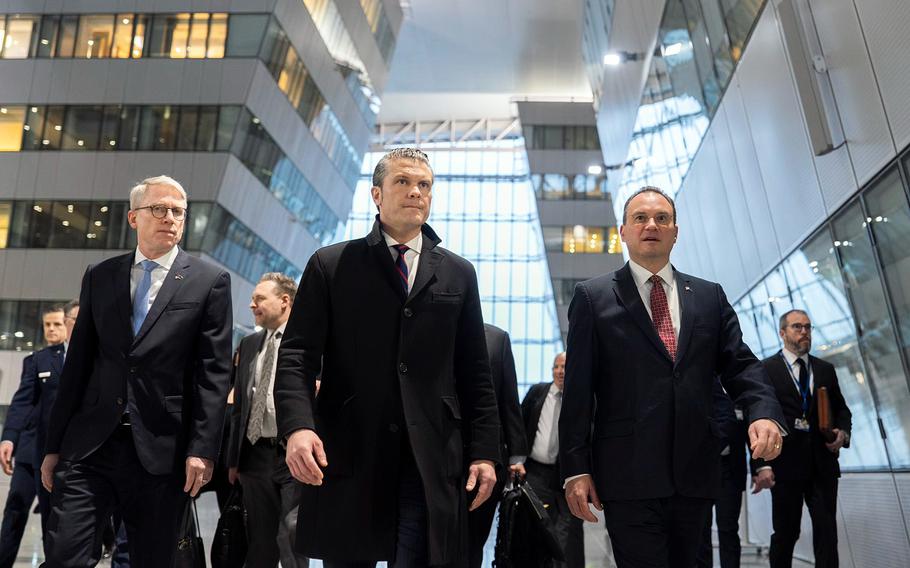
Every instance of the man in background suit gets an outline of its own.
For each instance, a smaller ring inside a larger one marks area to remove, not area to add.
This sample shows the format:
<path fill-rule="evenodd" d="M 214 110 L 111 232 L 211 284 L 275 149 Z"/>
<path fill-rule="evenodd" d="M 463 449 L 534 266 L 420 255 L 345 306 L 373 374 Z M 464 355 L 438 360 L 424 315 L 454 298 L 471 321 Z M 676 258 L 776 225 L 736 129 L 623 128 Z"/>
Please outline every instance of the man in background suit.
<path fill-rule="evenodd" d="M 48 568 L 95 566 L 99 559 L 102 526 L 115 510 L 121 514 L 127 530 L 131 564 L 138 568 L 168 566 L 172 561 L 178 526 L 189 500 L 209 479 L 220 446 L 230 369 L 231 314 L 230 277 L 226 271 L 182 251 L 177 245 L 183 234 L 187 204 L 186 193 L 177 181 L 165 176 L 146 179 L 131 190 L 128 223 L 137 232 L 137 250 L 88 267 L 83 279 L 78 316 L 51 416 L 41 481 L 52 492 L 46 544 Z"/>
<path fill-rule="evenodd" d="M 500 435 L 502 468 L 497 471 L 497 482 L 489 499 L 479 507 L 469 513 L 470 568 L 479 568 L 482 564 L 484 547 L 489 535 L 496 508 L 501 499 L 503 489 L 508 479 L 514 474 L 524 478 L 525 470 L 523 463 L 527 455 L 527 445 L 518 398 L 516 370 L 508 333 L 498 327 L 488 324 L 484 324 L 487 347 L 498 408 L 501 427 Z"/>
<path fill-rule="evenodd" d="M 739 532 L 739 520 L 746 483 L 747 467 L 745 447 L 747 437 L 743 413 L 735 405 L 716 380 L 714 402 L 714 416 L 720 432 L 721 462 L 721 485 L 714 506 L 718 536 L 719 555 L 721 568 L 739 568 L 741 557 L 741 546 Z M 696 564 L 697 568 L 711 568 L 713 564 L 713 554 L 711 533 L 712 523 L 709 513 Z"/>
<path fill-rule="evenodd" d="M 803 502 L 808 506 L 812 522 L 815 565 L 819 568 L 838 568 L 838 555 L 836 513 L 838 479 L 840 475 L 838 456 L 840 449 L 849 446 L 852 415 L 842 395 L 833 365 L 810 355 L 812 326 L 808 314 L 801 310 L 790 310 L 781 316 L 778 329 L 784 345 L 781 351 L 763 361 L 783 410 L 791 434 L 780 457 L 770 464 L 761 459 L 752 459 L 754 494 L 770 487 L 772 496 L 772 533 L 769 559 L 771 568 L 787 568 L 791 567 L 794 547 L 799 537 Z M 829 397 L 834 440 L 828 443 L 820 430 L 816 394 L 820 387 L 826 387 Z"/>
<path fill-rule="evenodd" d="M 584 539 L 582 521 L 570 512 L 562 486 L 558 461 L 560 444 L 558 426 L 561 413 L 565 380 L 566 354 L 560 353 L 555 356 L 552 368 L 552 382 L 539 383 L 530 388 L 522 403 L 522 409 L 530 454 L 525 464 L 528 482 L 542 502 L 546 505 L 556 531 L 557 538 L 565 554 L 565 562 L 555 564 L 569 568 L 584 568 Z"/>
<path fill-rule="evenodd" d="M 308 567 L 308 559 L 295 557 L 291 536 L 295 527 L 298 484 L 291 476 L 286 464 L 284 447 L 279 443 L 273 392 L 277 352 L 298 287 L 293 279 L 281 273 L 271 272 L 263 275 L 253 292 L 250 305 L 256 324 L 261 330 L 242 339 L 238 348 L 233 380 L 235 397 L 228 454 L 229 479 L 232 484 L 239 480 L 242 487 L 243 502 L 247 513 L 247 534 L 248 538 L 247 567 L 252 568 L 276 568 L 280 560 L 282 568 Z"/>
<path fill-rule="evenodd" d="M 620 233 L 631 260 L 619 270 L 578 284 L 569 311 L 566 384 L 559 430 L 561 464 L 569 508 L 581 519 L 597 522 L 588 502 L 599 508 L 603 497 L 606 522 L 618 567 L 692 567 L 720 480 L 719 434 L 712 412 L 712 387 L 718 374 L 724 388 L 752 419 L 749 431 L 753 454 L 773 460 L 781 450 L 783 417 L 764 369 L 743 341 L 737 318 L 720 286 L 676 271 L 670 264 L 670 254 L 678 234 L 675 206 L 671 198 L 656 187 L 644 187 L 626 200 Z"/>
<path fill-rule="evenodd" d="M 432 199 L 433 175 L 426 154 L 413 148 L 399 148 L 385 155 L 374 168 L 372 198 L 380 213 L 369 236 L 318 249 L 307 264 L 279 352 L 275 389 L 280 437 L 287 438 L 287 462 L 292 475 L 303 483 L 297 530 L 298 551 L 310 557 L 322 558 L 327 568 L 374 565 L 376 561 L 394 559 L 393 568 L 436 566 L 466 562 L 468 553 L 467 515 L 468 492 L 478 490 L 470 508 L 475 509 L 489 497 L 496 480 L 494 463 L 500 460 L 499 421 L 491 377 L 476 277 L 472 264 L 439 246 L 440 239 L 426 223 Z M 467 452 L 462 441 L 463 428 L 471 432 Z M 315 399 L 315 380 L 321 372 L 321 391 Z"/>
<path fill-rule="evenodd" d="M 14 564 L 40 482 L 38 473 L 42 456 L 37 442 L 40 411 L 36 411 L 36 403 L 45 384 L 56 384 L 63 366 L 64 352 L 64 343 L 67 337 L 64 307 L 57 305 L 46 309 L 42 314 L 42 325 L 46 347 L 26 357 L 19 386 L 10 403 L 0 442 L 0 462 L 5 473 L 12 476 L 0 530 L 0 568 L 11 568 Z"/>

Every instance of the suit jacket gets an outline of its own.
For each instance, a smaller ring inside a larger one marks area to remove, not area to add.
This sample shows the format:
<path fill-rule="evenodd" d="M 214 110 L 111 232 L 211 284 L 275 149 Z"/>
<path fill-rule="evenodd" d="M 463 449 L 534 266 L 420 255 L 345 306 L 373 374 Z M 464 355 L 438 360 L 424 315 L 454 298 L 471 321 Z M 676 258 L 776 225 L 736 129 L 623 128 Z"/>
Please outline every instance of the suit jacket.
<path fill-rule="evenodd" d="M 257 356 L 260 351 L 267 336 L 267 330 L 261 331 L 248 335 L 241 340 L 236 353 L 237 364 L 233 366 L 232 371 L 231 383 L 234 388 L 234 406 L 230 426 L 230 439 L 227 456 L 227 467 L 238 467 L 243 440 L 246 436 L 246 432 L 251 408 L 252 390 L 255 380 L 255 373 Z"/>
<path fill-rule="evenodd" d="M 746 453 L 747 431 L 744 421 L 737 418 L 735 406 L 730 398 L 723 390 L 719 380 L 715 380 L 714 393 L 714 418 L 717 424 L 720 435 L 720 446 L 722 453 L 724 448 L 729 447 L 729 454 L 721 456 L 722 467 L 729 469 L 730 482 L 744 492 L 746 486 L 747 466 Z"/>
<path fill-rule="evenodd" d="M 88 268 L 82 281 L 80 308 L 50 420 L 46 453 L 59 453 L 61 460 L 79 461 L 101 446 L 117 427 L 124 412 L 130 412 L 131 430 L 140 462 L 148 472 L 158 475 L 183 472 L 185 459 L 190 455 L 215 460 L 218 456 L 229 381 L 232 327 L 230 277 L 225 271 L 180 249 L 136 337 L 132 337 L 130 275 L 135 252 L 115 257 Z"/>
<path fill-rule="evenodd" d="M 793 427 L 796 419 L 802 417 L 802 400 L 781 351 L 762 362 L 770 377 L 784 414 L 789 433 L 784 442 L 780 456 L 774 461 L 755 460 L 751 462 L 753 473 L 760 467 L 767 465 L 772 467 L 776 480 L 805 480 L 817 475 L 821 478 L 835 478 L 841 476 L 837 456 L 826 448 L 824 439 L 818 429 L 818 418 L 817 405 L 814 394 L 819 387 L 827 387 L 834 427 L 849 433 L 852 425 L 852 415 L 842 395 L 833 365 L 823 360 L 810 355 L 809 359 L 814 381 L 813 396 L 808 417 L 810 432 L 799 431 Z"/>
<path fill-rule="evenodd" d="M 499 426 L 475 273 L 469 262 L 438 246 L 440 240 L 428 225 L 423 225 L 423 245 L 413 287 L 407 298 L 377 220 L 369 236 L 319 249 L 310 259 L 303 275 L 279 351 L 275 391 L 279 434 L 282 438 L 300 429 L 314 429 L 323 442 L 328 461 L 322 486 L 303 486 L 297 535 L 298 551 L 310 557 L 356 561 L 385 560 L 395 555 L 398 467 L 401 448 L 411 447 L 427 496 L 429 562 L 434 565 L 464 560 L 467 555 L 467 516 L 462 423 L 470 433 L 467 459 L 500 460 Z M 314 396 L 316 375 L 322 373 L 318 402 Z"/>
<path fill-rule="evenodd" d="M 562 477 L 592 473 L 599 496 L 605 500 L 662 498 L 677 494 L 688 497 L 713 498 L 720 482 L 720 431 L 713 415 L 712 386 L 717 376 L 736 403 L 748 410 L 751 419 L 770 418 L 783 425 L 783 416 L 763 367 L 744 343 L 736 315 L 718 284 L 676 272 L 681 320 L 675 361 L 671 358 L 653 326 L 627 263 L 620 270 L 578 284 L 569 310 L 566 381 L 559 430 Z"/>
<path fill-rule="evenodd" d="M 549 390 L 553 383 L 551 382 L 538 383 L 530 388 L 522 402 L 521 409 L 524 422 L 525 431 L 527 435 L 528 456 L 530 456 L 530 452 L 533 447 L 537 432 L 540 417 L 545 400 Z"/>
<path fill-rule="evenodd" d="M 510 456 L 527 456 L 529 451 L 518 398 L 516 370 L 508 333 L 498 327 L 488 324 L 484 324 L 487 349 L 489 354 L 492 379 L 498 405 L 500 425 L 501 455 L 502 464 L 508 466 Z"/>

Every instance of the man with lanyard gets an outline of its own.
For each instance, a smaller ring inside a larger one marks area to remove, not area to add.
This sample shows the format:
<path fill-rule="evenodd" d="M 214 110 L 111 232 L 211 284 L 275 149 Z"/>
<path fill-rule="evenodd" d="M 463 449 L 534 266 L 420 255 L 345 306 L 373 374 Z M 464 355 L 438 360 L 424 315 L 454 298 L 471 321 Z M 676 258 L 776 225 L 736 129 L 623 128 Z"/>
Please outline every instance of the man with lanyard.
<path fill-rule="evenodd" d="M 774 387 L 791 433 L 779 457 L 771 463 L 757 458 L 752 460 L 753 494 L 770 487 L 772 495 L 772 516 L 773 530 L 769 558 L 771 568 L 787 568 L 791 566 L 794 547 L 799 537 L 803 501 L 807 505 L 812 520 L 815 563 L 818 568 L 838 567 L 836 512 L 837 480 L 840 475 L 838 455 L 841 448 L 850 446 L 851 414 L 842 395 L 833 365 L 810 355 L 812 326 L 808 314 L 801 310 L 789 310 L 780 319 L 779 332 L 784 344 L 783 350 L 762 361 Z M 822 386 L 829 392 L 832 440 L 828 441 L 820 430 L 817 394 Z"/>

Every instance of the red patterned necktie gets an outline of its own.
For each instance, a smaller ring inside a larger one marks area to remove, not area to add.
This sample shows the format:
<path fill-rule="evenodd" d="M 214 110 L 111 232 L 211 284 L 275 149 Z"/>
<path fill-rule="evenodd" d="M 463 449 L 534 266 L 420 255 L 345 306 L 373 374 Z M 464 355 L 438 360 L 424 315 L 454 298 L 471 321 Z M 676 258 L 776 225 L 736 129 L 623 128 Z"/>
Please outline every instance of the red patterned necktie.
<path fill-rule="evenodd" d="M 406 297 L 408 294 L 408 268 L 404 256 L 409 249 L 408 245 L 401 244 L 397 244 L 392 246 L 398 253 L 395 264 Z"/>
<path fill-rule="evenodd" d="M 677 344 L 667 298 L 662 285 L 662 278 L 657 275 L 653 275 L 650 279 L 652 286 L 650 294 L 650 301 L 652 320 L 655 329 L 670 355 L 671 359 L 675 361 L 676 356 Z"/>

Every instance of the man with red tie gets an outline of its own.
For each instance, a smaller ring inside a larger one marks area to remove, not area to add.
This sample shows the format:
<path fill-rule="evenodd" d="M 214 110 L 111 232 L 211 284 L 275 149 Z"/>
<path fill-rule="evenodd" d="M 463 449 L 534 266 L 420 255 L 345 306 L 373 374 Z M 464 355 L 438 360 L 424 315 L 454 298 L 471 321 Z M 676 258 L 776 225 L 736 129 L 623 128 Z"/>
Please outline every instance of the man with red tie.
<path fill-rule="evenodd" d="M 559 424 L 560 462 L 569 507 L 578 518 L 597 522 L 587 503 L 603 509 L 618 568 L 659 567 L 693 567 L 698 544 L 720 481 L 720 431 L 713 417 L 712 388 L 717 376 L 734 401 L 746 409 L 752 422 L 748 430 L 753 454 L 772 460 L 781 452 L 783 415 L 763 367 L 742 340 L 738 320 L 719 285 L 678 272 L 670 263 L 670 254 L 678 235 L 675 206 L 671 198 L 656 187 L 643 187 L 626 201 L 620 231 L 631 261 L 617 271 L 578 284 L 569 311 L 566 378 Z"/>

